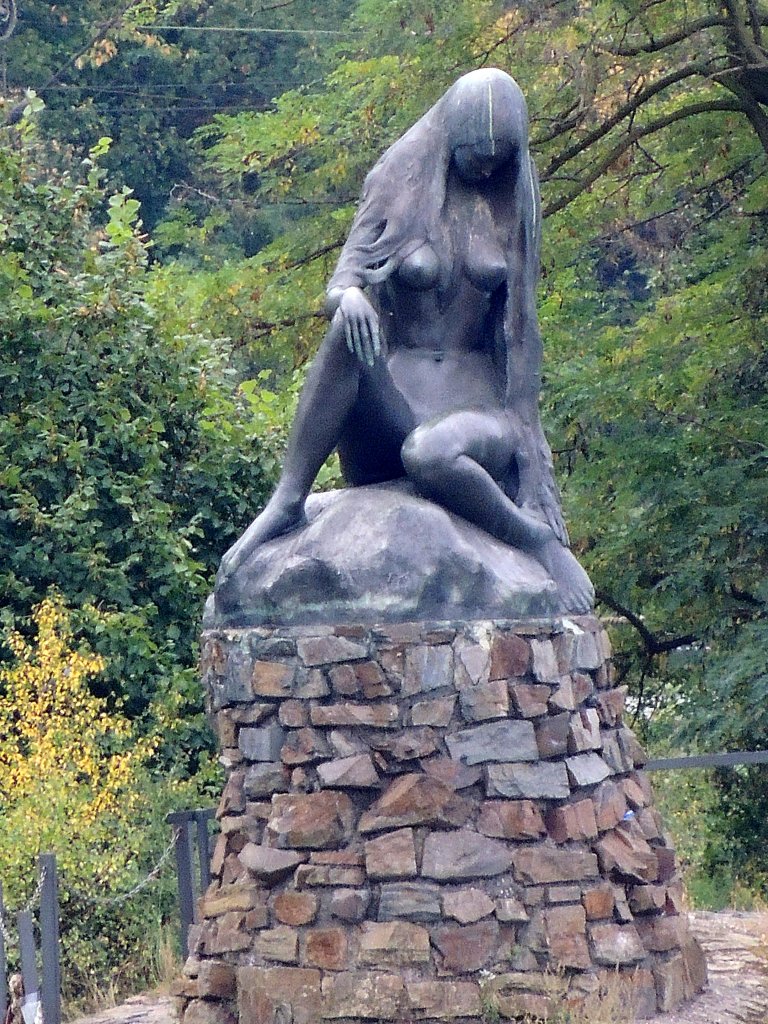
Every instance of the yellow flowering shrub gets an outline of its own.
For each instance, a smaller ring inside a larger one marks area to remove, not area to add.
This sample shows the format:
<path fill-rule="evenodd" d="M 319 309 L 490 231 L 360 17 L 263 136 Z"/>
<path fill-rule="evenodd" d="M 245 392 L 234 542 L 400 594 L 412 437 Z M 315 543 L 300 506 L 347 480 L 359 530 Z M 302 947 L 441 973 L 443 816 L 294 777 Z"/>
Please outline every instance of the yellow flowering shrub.
<path fill-rule="evenodd" d="M 172 836 L 163 818 L 169 809 L 187 806 L 194 798 L 191 785 L 152 779 L 151 762 L 160 742 L 159 730 L 143 736 L 116 706 L 93 692 L 105 665 L 103 658 L 75 643 L 67 610 L 58 596 L 44 600 L 33 613 L 34 637 L 28 638 L 14 630 L 4 641 L 14 657 L 0 668 L 0 870 L 7 905 L 18 907 L 28 898 L 36 883 L 36 856 L 41 852 L 55 852 L 59 864 L 65 989 L 69 996 L 135 984 L 148 972 L 148 940 L 155 938 L 175 906 L 173 870 L 126 902 L 111 905 L 103 901 L 129 890 L 148 874 Z"/>
<path fill-rule="evenodd" d="M 90 691 L 88 683 L 106 667 L 102 658 L 92 653 L 73 650 L 68 614 L 58 599 L 47 599 L 35 610 L 36 642 L 30 642 L 17 632 L 11 632 L 7 642 L 17 662 L 9 668 L 0 668 L 0 685 L 5 696 L 0 707 L 0 805 L 6 822 L 16 808 L 25 807 L 24 817 L 17 822 L 17 839 L 28 851 L 40 848 L 47 838 L 49 812 L 55 807 L 64 811 L 74 833 L 94 826 L 103 815 L 125 818 L 135 813 L 138 795 L 132 787 L 136 771 L 143 767 L 158 741 L 145 738 L 133 743 L 131 725 Z"/>

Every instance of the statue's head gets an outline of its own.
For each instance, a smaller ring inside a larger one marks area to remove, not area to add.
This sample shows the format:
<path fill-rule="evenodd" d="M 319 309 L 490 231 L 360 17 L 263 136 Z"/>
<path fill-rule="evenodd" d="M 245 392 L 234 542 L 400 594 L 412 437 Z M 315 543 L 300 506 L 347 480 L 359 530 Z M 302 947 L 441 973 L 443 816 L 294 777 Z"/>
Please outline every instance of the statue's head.
<path fill-rule="evenodd" d="M 383 154 L 366 179 L 363 199 L 329 287 L 347 287 L 350 283 L 372 285 L 384 281 L 395 271 L 404 258 L 428 240 L 437 250 L 453 244 L 446 229 L 445 206 L 447 192 L 457 180 L 476 188 L 493 177 L 514 209 L 512 220 L 530 225 L 535 236 L 537 191 L 528 153 L 528 114 L 523 94 L 513 78 L 499 69 L 488 68 L 471 72 L 458 79 L 428 112 Z M 509 227 L 510 239 L 516 229 Z"/>
<path fill-rule="evenodd" d="M 477 182 L 488 178 L 500 168 L 519 161 L 519 154 L 526 151 L 528 142 L 528 124 L 525 100 L 514 79 L 500 69 L 481 69 L 462 76 L 446 93 L 443 100 L 443 112 L 448 140 L 453 162 L 460 176 L 468 182 Z"/>

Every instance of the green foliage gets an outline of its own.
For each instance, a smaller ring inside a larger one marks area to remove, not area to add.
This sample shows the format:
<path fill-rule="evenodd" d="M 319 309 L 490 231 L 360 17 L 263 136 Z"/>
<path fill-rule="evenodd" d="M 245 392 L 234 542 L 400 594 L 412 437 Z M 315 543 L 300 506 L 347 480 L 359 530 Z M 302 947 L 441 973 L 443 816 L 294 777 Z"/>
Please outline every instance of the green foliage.
<path fill-rule="evenodd" d="M 226 188 L 235 192 L 247 183 L 251 202 L 263 209 L 281 209 L 280 233 L 241 267 L 240 280 L 252 303 L 250 318 L 255 327 L 246 342 L 255 357 L 252 369 L 303 362 L 318 344 L 324 325 L 320 315 L 325 287 L 349 225 L 364 177 L 380 153 L 434 102 L 460 71 L 474 66 L 485 35 L 499 14 L 499 4 L 457 0 L 446 5 L 359 4 L 350 25 L 357 33 L 351 43 L 337 45 L 337 63 L 321 82 L 283 93 L 270 110 L 253 114 L 219 115 L 197 135 L 202 155 Z M 388 52 L 389 44 L 396 44 L 396 52 Z"/>
<path fill-rule="evenodd" d="M 768 350 L 766 179 L 768 167 L 764 145 L 744 115 L 724 111 L 695 115 L 651 136 L 547 224 L 542 325 L 548 348 L 545 399 L 561 467 L 571 535 L 589 567 L 605 609 L 631 618 L 616 634 L 620 672 L 632 688 L 640 711 L 638 722 L 650 743 L 711 752 L 768 747 L 765 707 L 768 594 L 765 587 L 768 546 L 764 509 L 768 507 L 766 362 Z M 716 877 L 724 893 L 736 878 L 759 882 L 765 869 L 765 775 L 761 768 L 714 773 L 709 801 L 698 824 L 706 838 L 697 854 L 697 878 Z M 718 95 L 711 82 L 678 96 L 661 95 L 646 106 L 645 120 L 661 119 L 694 98 Z M 657 38 L 686 22 L 675 4 L 662 4 L 646 15 L 649 33 Z M 692 62 L 689 44 L 665 54 L 657 75 Z M 713 39 L 699 40 L 699 55 L 716 64 L 726 49 L 720 36 L 719 56 Z M 662 58 L 656 53 L 631 59 L 633 72 Z M 704 4 L 689 17 L 712 10 Z"/>
<path fill-rule="evenodd" d="M 695 908 L 718 910 L 728 907 L 753 910 L 763 897 L 766 879 L 764 859 L 757 844 L 766 842 L 759 829 L 752 834 L 744 828 L 745 822 L 728 822 L 724 828 L 724 814 L 730 803 L 730 794 L 723 792 L 723 779 L 729 776 L 735 787 L 743 784 L 751 769 L 738 768 L 732 769 L 670 771 L 653 773 L 655 801 L 673 841 L 690 905 Z M 755 806 L 759 806 L 755 791 L 749 796 Z M 764 773 L 764 765 L 757 768 Z"/>
<path fill-rule="evenodd" d="M 87 179 L 42 177 L 29 144 L 16 153 L 6 146 L 0 152 L 0 586 L 6 597 L 4 616 L 22 618 L 51 586 L 60 590 L 108 664 L 105 689 L 126 696 L 130 714 L 140 713 L 159 692 L 180 703 L 178 713 L 200 704 L 192 666 L 201 607 L 222 550 L 254 512 L 271 486 L 274 463 L 261 457 L 269 442 L 259 442 L 249 406 L 233 386 L 223 346 L 198 332 L 165 322 L 150 299 L 146 250 L 137 233 L 136 202 L 125 189 L 109 199 L 107 224 L 101 229 L 92 216 L 101 203 L 100 172 L 92 165 Z M 107 617 L 92 616 L 86 605 L 105 610 Z"/>
<path fill-rule="evenodd" d="M 210 4 L 182 4 L 176 0 L 128 3 L 117 7 L 99 0 L 50 4 L 41 0 L 28 0 L 20 6 L 18 27 L 7 43 L 8 105 L 14 104 L 23 89 L 35 88 L 47 102 L 44 124 L 57 150 L 71 148 L 82 156 L 100 135 L 115 138 L 115 144 L 105 163 L 113 179 L 133 188 L 142 205 L 145 223 L 153 227 L 165 213 L 171 196 L 180 191 L 194 204 L 196 218 L 204 220 L 208 211 L 201 168 L 189 140 L 195 130 L 219 111 L 266 108 L 275 94 L 318 73 L 325 65 L 324 36 L 294 30 L 344 28 L 349 0 L 335 0 L 267 5 L 218 0 Z M 237 251 L 249 247 L 252 232 L 259 230 L 250 211 L 241 203 L 226 224 L 226 241 Z M 171 30 L 155 29 L 158 24 L 182 26 Z M 230 31 L 206 31 L 221 26 Z"/>
<path fill-rule="evenodd" d="M 545 226 L 540 312 L 546 352 L 543 411 L 555 453 L 574 546 L 592 574 L 606 610 L 622 617 L 615 631 L 620 673 L 631 687 L 640 726 L 651 744 L 718 749 L 767 745 L 766 449 L 768 132 L 759 70 L 768 58 L 744 0 L 629 0 L 508 6 L 495 0 L 362 0 L 354 6 L 340 1 L 323 14 L 351 35 L 311 46 L 255 40 L 142 30 L 159 18 L 202 20 L 201 9 L 144 7 L 100 37 L 84 58 L 77 123 L 55 111 L 68 145 L 115 136 L 108 159 L 121 166 L 127 188 L 113 197 L 100 235 L 89 224 L 100 197 L 98 182 L 38 181 L 15 153 L 0 182 L 4 213 L 0 281 L 5 280 L 2 452 L 11 499 L 0 498 L 3 575 L 21 612 L 56 582 L 77 605 L 99 600 L 112 612 L 89 629 L 136 711 L 167 676 L 178 707 L 196 698 L 189 660 L 195 620 L 189 615 L 222 548 L 253 511 L 274 475 L 304 366 L 322 336 L 322 297 L 365 173 L 382 151 L 425 111 L 461 72 L 485 63 L 503 67 L 518 79 L 529 101 L 534 152 L 542 180 Z M 761 769 L 715 774 L 703 814 L 721 817 L 696 856 L 702 867 L 758 877 L 768 815 Z M 141 78 L 148 93 L 173 79 L 178 96 L 204 101 L 219 73 L 241 78 L 250 110 L 175 111 L 165 119 L 140 96 L 100 109 L 97 89 Z M 51 71 L 62 52 L 53 41 L 56 11 L 29 2 L 27 30 L 37 32 L 27 75 Z M 160 266 L 146 268 L 146 250 L 135 234 L 136 199 L 149 200 L 152 224 L 174 184 L 173 205 L 154 235 Z M 245 79 L 271 60 L 281 85 L 254 98 Z M 273 14 L 285 28 L 316 14 L 310 2 L 300 0 Z M 91 1 L 70 42 L 105 14 Z M 209 18 L 247 20 L 252 12 L 216 5 Z M 19 48 L 9 51 L 12 81 L 21 81 Z M 228 381 L 227 367 L 246 383 L 238 394 Z M 48 156 L 66 164 L 68 151 L 50 145 Z M 20 239 L 37 239 L 26 254 Z"/>

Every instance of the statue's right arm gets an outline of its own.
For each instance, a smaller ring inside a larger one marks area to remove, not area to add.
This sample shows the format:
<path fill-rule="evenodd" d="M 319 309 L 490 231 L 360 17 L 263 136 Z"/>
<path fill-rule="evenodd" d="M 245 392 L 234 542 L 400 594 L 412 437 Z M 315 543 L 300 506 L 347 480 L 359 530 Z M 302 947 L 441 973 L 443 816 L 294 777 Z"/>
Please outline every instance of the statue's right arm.
<path fill-rule="evenodd" d="M 360 287 L 354 285 L 346 287 L 335 287 L 328 290 L 325 307 L 326 314 L 333 322 L 342 321 L 347 347 L 362 362 L 373 367 L 376 358 L 381 354 L 381 344 L 378 314 Z"/>

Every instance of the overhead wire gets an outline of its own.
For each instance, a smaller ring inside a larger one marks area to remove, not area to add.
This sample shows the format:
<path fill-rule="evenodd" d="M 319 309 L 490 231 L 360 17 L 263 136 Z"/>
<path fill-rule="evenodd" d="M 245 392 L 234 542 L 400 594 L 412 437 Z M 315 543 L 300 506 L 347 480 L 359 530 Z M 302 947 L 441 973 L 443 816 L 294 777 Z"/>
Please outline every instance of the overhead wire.
<path fill-rule="evenodd" d="M 76 90 L 89 92 L 110 93 L 151 96 L 164 96 L 168 94 L 161 92 L 143 92 L 140 86 L 95 86 L 87 84 L 60 84 L 44 87 L 48 91 Z M 217 81 L 210 83 L 208 87 L 226 88 L 230 87 L 244 87 L 269 82 L 273 84 L 280 84 L 280 79 L 265 79 L 260 76 L 254 76 L 253 78 L 240 81 Z M 151 88 L 168 90 L 192 88 L 182 83 L 165 83 L 151 82 Z"/>
<path fill-rule="evenodd" d="M 96 35 L 90 39 L 88 43 L 76 53 L 68 58 L 66 62 L 61 65 L 58 70 L 51 75 L 43 88 L 49 87 L 57 83 L 62 76 L 74 65 L 79 58 L 83 56 L 106 35 L 110 28 L 114 27 L 131 7 L 133 0 L 128 0 L 114 16 L 101 24 Z M 22 101 L 12 109 L 4 125 L 0 127 L 9 127 L 19 121 L 27 101 Z"/>
<path fill-rule="evenodd" d="M 254 106 L 246 107 L 242 105 L 228 104 L 209 105 L 203 104 L 195 105 L 171 105 L 163 107 L 142 105 L 140 108 L 132 109 L 119 108 L 121 109 L 110 108 L 116 117 L 135 116 L 143 112 L 164 112 L 203 111 L 216 112 L 230 110 L 238 113 L 248 109 L 259 110 L 264 108 Z"/>
<path fill-rule="evenodd" d="M 159 31 L 185 31 L 257 34 L 265 34 L 354 36 L 360 33 L 345 30 L 337 30 L 314 28 L 288 28 L 284 29 L 254 26 L 240 28 L 235 26 L 199 26 L 163 24 L 135 26 L 136 30 Z M 80 58 L 113 27 L 117 25 L 130 8 L 133 0 L 129 0 L 116 15 L 101 24 L 96 35 L 82 48 L 68 59 L 51 75 L 46 83 L 35 90 L 38 94 L 52 89 L 60 85 L 60 79 L 75 63 Z M 25 103 L 19 103 L 12 111 L 4 126 L 10 126 L 20 118 Z M 3 82 L 3 93 L 7 92 L 7 83 Z M 5 68 L 0 68 L 0 73 L 4 72 Z M 88 92 L 88 86 L 82 87 Z"/>
<path fill-rule="evenodd" d="M 281 28 L 252 26 L 246 27 L 226 26 L 157 24 L 135 26 L 138 31 L 186 31 L 252 34 L 298 34 L 348 36 L 353 36 L 363 34 L 358 31 L 321 29 L 317 28 Z"/>

